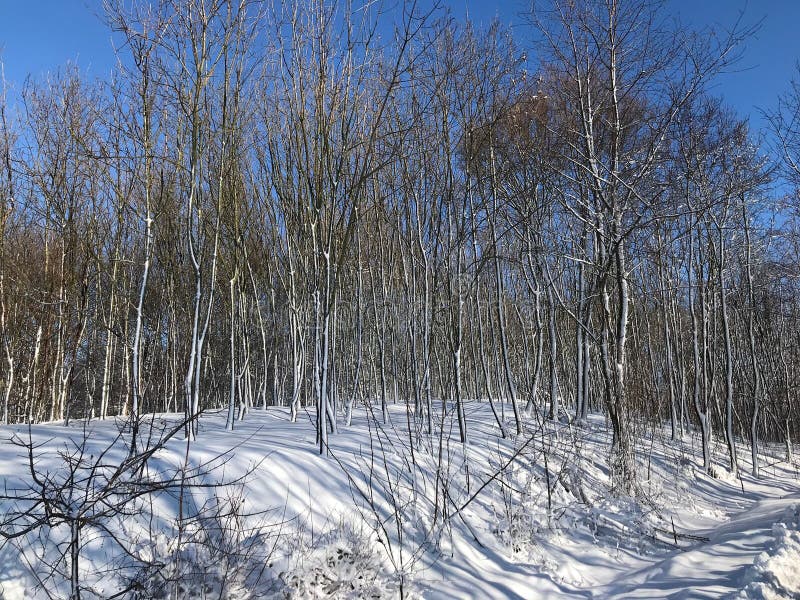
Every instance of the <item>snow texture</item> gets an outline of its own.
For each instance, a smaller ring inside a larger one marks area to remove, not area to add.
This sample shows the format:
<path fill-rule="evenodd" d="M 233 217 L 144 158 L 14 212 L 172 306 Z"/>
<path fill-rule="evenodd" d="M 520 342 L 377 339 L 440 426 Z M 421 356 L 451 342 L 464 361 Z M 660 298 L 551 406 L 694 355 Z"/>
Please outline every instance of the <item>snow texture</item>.
<path fill-rule="evenodd" d="M 772 526 L 773 541 L 768 548 L 757 557 L 752 567 L 747 571 L 744 581 L 744 588 L 737 597 L 741 599 L 778 600 L 800 597 L 800 505 L 795 504 L 787 508 L 781 521 Z"/>
<path fill-rule="evenodd" d="M 163 493 L 137 500 L 125 514 L 85 531 L 81 562 L 84 599 L 109 597 L 133 581 L 138 582 L 124 598 L 166 598 L 168 589 L 184 598 L 428 598 L 800 598 L 800 486 L 797 465 L 786 462 L 779 448 L 764 447 L 761 479 L 751 478 L 746 456 L 741 456 L 742 476 L 733 478 L 725 469 L 725 447 L 716 445 L 714 476 L 701 470 L 697 436 L 670 441 L 667 429 L 656 428 L 642 435 L 637 447 L 640 493 L 635 499 L 612 495 L 608 461 L 611 437 L 603 418 L 595 414 L 583 423 L 550 422 L 533 414 L 530 431 L 511 439 L 501 439 L 486 402 L 467 403 L 470 441 L 465 447 L 457 441 L 457 426 L 445 414 L 443 439 L 408 429 L 404 407 L 392 407 L 390 424 L 368 410 L 356 410 L 352 424 L 331 437 L 331 456 L 317 455 L 311 414 L 292 424 L 286 408 L 253 411 L 229 433 L 222 412 L 203 416 L 199 436 L 190 446 L 188 467 L 213 466 L 203 481 L 231 483 L 223 488 L 199 487 L 186 497 Z M 0 547 L 0 597 L 9 600 L 69 596 L 69 582 L 57 554 L 65 551 L 70 531 L 59 525 L 13 540 Z M 104 454 L 107 465 L 124 459 L 127 448 L 114 420 L 81 425 L 40 424 L 31 428 L 38 470 L 57 476 L 70 449 L 85 445 L 85 456 Z M 28 457 L 10 438 L 27 439 L 27 427 L 0 428 L 0 475 L 7 495 L 28 485 Z M 176 437 L 148 461 L 149 477 L 175 473 L 186 456 L 187 442 Z M 170 427 L 180 416 L 163 414 L 151 423 L 152 431 Z M 0 515 L 12 514 L 20 502 L 0 501 Z M 182 526 L 178 508 L 195 519 Z M 123 551 L 110 534 L 128 542 Z"/>

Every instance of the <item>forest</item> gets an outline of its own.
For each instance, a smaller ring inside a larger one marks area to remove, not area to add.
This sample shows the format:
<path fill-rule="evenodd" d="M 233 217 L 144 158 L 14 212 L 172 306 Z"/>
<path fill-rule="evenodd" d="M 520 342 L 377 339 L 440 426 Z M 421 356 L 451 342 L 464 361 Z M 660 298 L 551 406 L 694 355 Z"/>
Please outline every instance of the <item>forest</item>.
<path fill-rule="evenodd" d="M 286 409 L 287 430 L 310 422 L 319 470 L 331 469 L 335 444 L 366 414 L 377 432 L 401 422 L 409 461 L 428 444 L 441 465 L 443 444 L 473 448 L 488 433 L 515 446 L 505 469 L 548 428 L 608 427 L 608 487 L 611 497 L 645 499 L 649 483 L 641 462 L 657 427 L 667 442 L 694 439 L 689 456 L 706 477 L 759 480 L 775 459 L 794 465 L 793 441 L 800 437 L 800 73 L 787 73 L 785 93 L 764 109 L 761 130 L 715 94 L 715 78 L 734 69 L 757 26 L 741 21 L 729 30 L 691 30 L 657 3 L 634 0 L 553 0 L 531 3 L 523 28 L 473 24 L 436 3 L 225 0 L 104 0 L 101 10 L 118 59 L 113 77 L 92 80 L 73 64 L 0 90 L 0 411 L 38 482 L 32 426 L 51 423 L 85 432 L 88 422 L 113 421 L 125 446 L 117 468 L 136 471 L 170 440 L 190 445 L 232 436 L 260 413 Z M 433 522 L 457 518 L 446 476 L 435 470 Z M 154 444 L 153 424 L 166 412 L 178 424 Z M 0 526 L 9 541 L 31 532 L 14 530 L 27 508 Z M 81 598 L 77 556 L 69 571 L 70 598 Z M 481 491 L 465 472 L 469 503 Z M 80 553 L 76 536 L 62 558 Z M 209 414 L 218 426 L 202 427 Z"/>

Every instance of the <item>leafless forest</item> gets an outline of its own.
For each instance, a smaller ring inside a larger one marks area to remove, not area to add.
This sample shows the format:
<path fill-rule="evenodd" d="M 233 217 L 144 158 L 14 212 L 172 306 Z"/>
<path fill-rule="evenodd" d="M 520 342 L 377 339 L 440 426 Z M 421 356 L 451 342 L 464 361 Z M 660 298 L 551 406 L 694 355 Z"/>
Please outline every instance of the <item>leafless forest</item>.
<path fill-rule="evenodd" d="M 744 454 L 758 476 L 760 447 L 781 442 L 789 458 L 800 431 L 800 212 L 800 89 L 787 72 L 786 95 L 765 109 L 769 130 L 753 131 L 711 88 L 715 75 L 734 68 L 749 25 L 712 34 L 681 27 L 655 5 L 629 0 L 535 2 L 524 30 L 478 27 L 427 4 L 222 0 L 105 1 L 103 15 L 116 46 L 118 69 L 108 80 L 91 80 L 73 67 L 5 89 L 0 102 L 0 397 L 3 423 L 63 422 L 124 416 L 130 425 L 131 456 L 136 456 L 140 421 L 150 413 L 185 413 L 185 437 L 226 434 L 197 432 L 197 416 L 210 409 L 227 408 L 227 429 L 274 405 L 291 407 L 292 418 L 315 418 L 318 450 L 322 454 L 355 410 L 366 405 L 384 420 L 393 405 L 405 406 L 410 431 L 436 432 L 445 413 L 455 414 L 461 444 L 471 440 L 463 403 L 478 399 L 489 404 L 501 437 L 520 435 L 541 417 L 579 423 L 590 413 L 605 413 L 613 433 L 611 466 L 616 493 L 635 496 L 639 478 L 634 460 L 643 430 L 667 422 L 674 438 L 699 429 L 704 470 L 716 468 L 708 445 L 721 438 L 728 449 L 720 467 L 736 471 Z"/>

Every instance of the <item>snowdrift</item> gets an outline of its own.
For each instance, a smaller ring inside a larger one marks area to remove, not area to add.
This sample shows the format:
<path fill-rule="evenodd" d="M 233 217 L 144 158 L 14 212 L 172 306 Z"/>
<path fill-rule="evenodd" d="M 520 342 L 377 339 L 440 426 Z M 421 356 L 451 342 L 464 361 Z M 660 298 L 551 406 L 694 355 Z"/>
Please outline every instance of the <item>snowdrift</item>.
<path fill-rule="evenodd" d="M 0 589 L 4 599 L 66 597 L 78 590 L 81 598 L 443 598 L 718 598 L 795 598 L 800 596 L 800 484 L 797 467 L 780 458 L 778 448 L 765 452 L 761 479 L 731 476 L 723 470 L 724 448 L 719 448 L 715 478 L 701 471 L 696 438 L 671 441 L 663 428 L 641 428 L 637 450 L 639 493 L 635 499 L 611 495 L 608 462 L 611 438 L 601 415 L 580 423 L 551 422 L 536 414 L 528 416 L 528 431 L 503 440 L 486 402 L 467 404 L 469 440 L 462 445 L 450 413 L 440 414 L 436 431 L 429 435 L 404 406 L 392 406 L 389 423 L 367 408 L 355 411 L 352 423 L 330 437 L 330 454 L 319 456 L 310 413 L 291 423 L 288 410 L 251 411 L 232 431 L 225 431 L 223 413 L 203 414 L 197 441 L 184 440 L 178 415 L 159 415 L 142 424 L 136 462 L 131 460 L 130 433 L 123 421 L 3 427 L 0 466 L 4 489 L 0 509 L 6 540 L 0 550 Z"/>

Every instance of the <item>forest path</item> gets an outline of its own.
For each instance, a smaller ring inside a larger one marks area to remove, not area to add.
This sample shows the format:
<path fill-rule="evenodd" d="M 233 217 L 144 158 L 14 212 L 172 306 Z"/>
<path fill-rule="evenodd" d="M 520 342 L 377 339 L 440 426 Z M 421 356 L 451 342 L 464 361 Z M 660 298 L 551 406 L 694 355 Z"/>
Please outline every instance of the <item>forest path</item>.
<path fill-rule="evenodd" d="M 784 522 L 794 506 L 800 504 L 800 490 L 795 490 L 782 497 L 756 500 L 748 507 L 735 514 L 728 520 L 706 531 L 696 531 L 697 535 L 709 538 L 686 549 L 678 550 L 646 567 L 635 570 L 607 585 L 592 591 L 595 598 L 627 598 L 714 599 L 727 597 L 738 592 L 746 585 L 748 571 L 762 552 L 774 545 L 775 537 L 774 524 Z M 774 598 L 799 598 L 800 589 L 780 590 Z M 795 568 L 800 573 L 800 561 Z M 797 527 L 796 522 L 789 527 Z"/>

